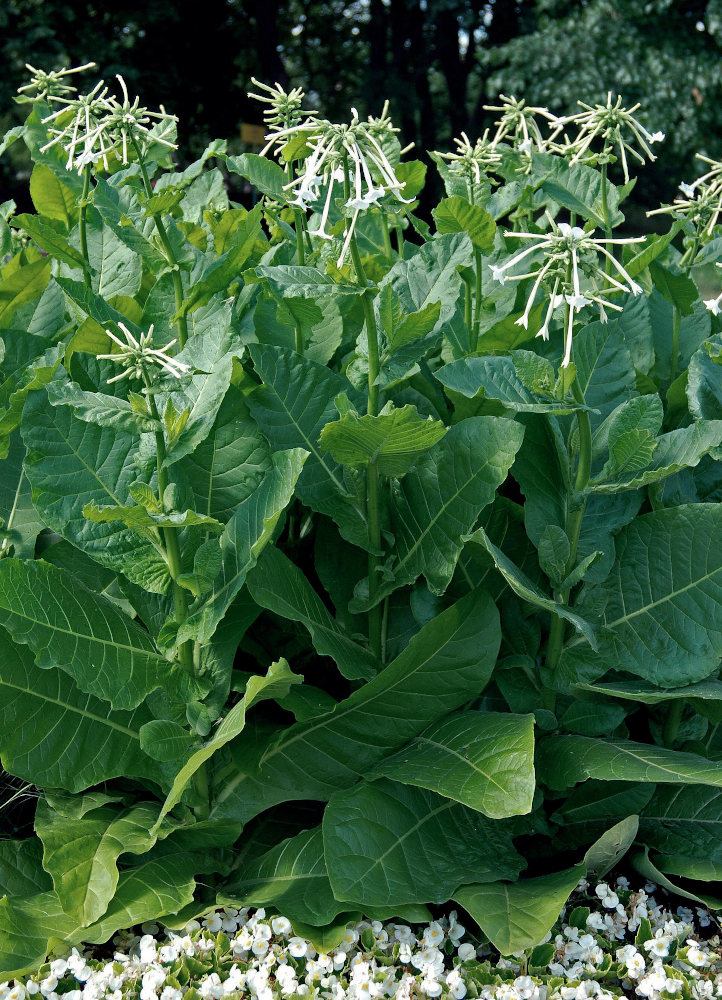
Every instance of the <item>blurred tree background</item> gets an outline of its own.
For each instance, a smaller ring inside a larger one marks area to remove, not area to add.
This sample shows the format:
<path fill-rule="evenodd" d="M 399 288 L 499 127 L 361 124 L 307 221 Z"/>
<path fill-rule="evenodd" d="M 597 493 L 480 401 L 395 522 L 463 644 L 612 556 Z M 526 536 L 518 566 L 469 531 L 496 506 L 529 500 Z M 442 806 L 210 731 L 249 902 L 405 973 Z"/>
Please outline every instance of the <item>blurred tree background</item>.
<path fill-rule="evenodd" d="M 161 104 L 179 116 L 180 162 L 196 157 L 211 138 L 224 137 L 240 151 L 240 122 L 260 122 L 259 106 L 246 97 L 251 77 L 304 87 L 311 105 L 328 117 L 343 121 L 352 103 L 363 113 L 379 113 L 386 97 L 405 141 L 414 141 L 419 149 L 446 149 L 463 129 L 473 141 L 495 118 L 482 108 L 500 93 L 520 95 L 557 113 L 573 112 L 576 100 L 603 101 L 608 90 L 622 94 L 627 105 L 641 102 L 640 117 L 651 130 L 664 130 L 667 142 L 657 147 L 659 163 L 645 168 L 634 196 L 641 207 L 672 199 L 679 180 L 690 180 L 700 172 L 693 158 L 695 150 L 722 157 L 722 0 L 359 0 L 355 2 L 299 0 L 174 0 L 115 0 L 111 6 L 89 0 L 5 0 L 0 7 L 0 49 L 4 71 L 0 79 L 0 128 L 12 126 L 25 111 L 11 103 L 17 87 L 27 80 L 26 62 L 47 69 L 94 60 L 107 83 L 119 72 L 149 108 Z M 0 199 L 21 198 L 28 171 L 17 144 L 0 160 Z"/>

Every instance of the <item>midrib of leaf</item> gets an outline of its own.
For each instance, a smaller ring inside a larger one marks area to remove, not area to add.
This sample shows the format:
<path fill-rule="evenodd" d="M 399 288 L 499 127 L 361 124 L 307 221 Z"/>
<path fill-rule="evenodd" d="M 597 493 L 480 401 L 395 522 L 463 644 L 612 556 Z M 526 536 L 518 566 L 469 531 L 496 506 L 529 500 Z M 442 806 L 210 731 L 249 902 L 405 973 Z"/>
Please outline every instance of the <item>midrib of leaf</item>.
<path fill-rule="evenodd" d="M 432 740 L 427 737 L 420 736 L 416 738 L 419 743 L 425 743 L 438 748 L 449 754 L 458 758 L 461 762 L 472 770 L 476 771 L 497 787 L 501 792 L 506 794 L 506 789 L 489 774 L 475 763 L 450 747 Z"/>
<path fill-rule="evenodd" d="M 366 870 L 362 876 L 358 878 L 353 882 L 349 884 L 349 889 L 357 885 L 364 879 L 390 854 L 394 851 L 409 837 L 435 816 L 457 805 L 456 801 L 448 800 L 439 806 L 427 813 L 397 838 L 392 845 L 377 858 L 373 862 Z"/>
<path fill-rule="evenodd" d="M 698 586 L 722 572 L 722 567 L 718 567 L 713 571 L 693 580 L 688 584 L 676 590 L 670 592 L 661 598 L 648 604 L 613 621 L 604 623 L 604 628 L 611 629 L 653 609 L 663 604 L 670 602 L 678 596 Z M 566 644 L 566 648 L 570 648 L 580 643 L 582 639 L 578 637 Z M 690 616 L 680 608 L 675 608 L 688 618 Z M 620 585 L 620 594 L 622 589 Z"/>
<path fill-rule="evenodd" d="M 491 464 L 488 458 L 463 484 L 441 508 L 435 516 L 428 522 L 428 526 L 423 530 L 405 556 L 401 559 L 397 565 L 397 570 L 405 565 L 420 546 L 422 542 L 451 504 L 454 503 L 464 489 L 486 468 Z M 438 484 L 438 471 L 437 469 L 436 478 Z"/>
<path fill-rule="evenodd" d="M 295 735 L 290 737 L 275 747 L 270 747 L 262 756 L 257 766 L 258 770 L 278 754 L 284 752 L 296 742 L 309 736 L 318 729 L 323 729 L 330 723 L 342 719 L 348 714 L 373 702 L 376 698 L 387 695 L 395 689 L 397 685 L 415 675 L 438 651 L 438 647 L 418 664 L 416 668 L 400 677 L 391 686 L 384 688 L 382 692 L 375 694 L 360 701 L 340 712 L 336 712 L 329 718 L 323 719 L 314 725 Z M 238 772 L 224 784 L 224 787 L 218 797 L 219 801 L 226 799 L 240 782 L 248 775 L 244 772 Z"/>
<path fill-rule="evenodd" d="M 10 683 L 0 677 L 0 686 L 4 686 L 47 702 L 53 703 L 66 710 L 100 723 L 140 742 L 140 738 L 138 733 L 108 718 L 70 704 L 46 694 L 38 694 L 35 690 Z"/>
<path fill-rule="evenodd" d="M 329 477 L 340 492 L 344 492 L 343 486 L 333 472 L 327 465 L 323 457 L 314 444 L 306 434 L 293 416 L 291 412 L 286 406 L 284 401 L 274 388 L 272 388 L 264 383 L 264 387 L 275 396 L 288 417 L 290 422 L 300 434 L 309 450 L 321 464 Z"/>

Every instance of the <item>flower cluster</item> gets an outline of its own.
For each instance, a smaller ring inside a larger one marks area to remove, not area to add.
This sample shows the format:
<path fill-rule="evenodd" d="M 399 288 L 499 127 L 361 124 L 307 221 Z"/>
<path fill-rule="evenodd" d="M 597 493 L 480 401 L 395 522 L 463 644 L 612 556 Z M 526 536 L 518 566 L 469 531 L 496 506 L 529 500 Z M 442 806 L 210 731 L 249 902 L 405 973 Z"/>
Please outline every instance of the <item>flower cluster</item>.
<path fill-rule="evenodd" d="M 501 106 L 484 105 L 484 110 L 501 112 L 501 118 L 495 123 L 497 127 L 492 143 L 493 147 L 508 138 L 516 150 L 529 157 L 533 148 L 543 152 L 549 140 L 543 137 L 536 118 L 541 116 L 554 127 L 553 137 L 557 134 L 561 121 L 544 107 L 533 107 L 526 104 L 525 100 L 500 94 Z"/>
<path fill-rule="evenodd" d="M 68 155 L 66 166 L 68 170 L 75 168 L 80 172 L 87 166 L 102 160 L 107 170 L 109 166 L 109 155 L 115 153 L 126 166 L 129 160 L 129 148 L 134 148 L 137 153 L 155 143 L 173 151 L 178 147 L 174 141 L 177 118 L 167 113 L 163 105 L 157 113 L 141 106 L 137 97 L 131 102 L 123 76 L 117 75 L 123 97 L 122 101 L 111 95 L 101 79 L 88 94 L 68 98 L 64 93 L 48 95 L 48 100 L 61 106 L 41 120 L 48 128 L 49 140 L 41 149 L 41 153 L 58 144 Z"/>
<path fill-rule="evenodd" d="M 565 301 L 568 305 L 565 330 L 565 352 L 562 366 L 567 368 L 571 359 L 572 337 L 574 314 L 591 303 L 596 304 L 602 321 L 606 321 L 606 308 L 619 311 L 623 308 L 609 298 L 623 292 L 638 295 L 642 290 L 608 249 L 609 245 L 641 242 L 644 238 L 594 238 L 593 231 L 587 232 L 581 228 L 564 223 L 557 224 L 547 212 L 550 231 L 545 233 L 517 232 L 506 232 L 504 236 L 532 241 L 531 245 L 520 251 L 500 266 L 491 266 L 492 277 L 502 283 L 531 277 L 535 278 L 524 312 L 516 323 L 527 329 L 531 310 L 541 285 L 550 292 L 544 321 L 537 335 L 546 340 L 549 336 L 549 325 L 556 307 Z M 543 251 L 543 260 L 538 270 L 522 274 L 508 274 L 512 268 L 537 251 Z M 606 270 L 601 266 L 600 255 L 608 262 Z"/>
<path fill-rule="evenodd" d="M 658 131 L 651 134 L 634 115 L 641 105 L 637 104 L 628 109 L 622 106 L 622 98 L 618 95 L 615 102 L 610 91 L 605 104 L 588 105 L 581 101 L 577 102 L 583 111 L 556 120 L 560 129 L 570 125 L 578 126 L 579 132 L 575 139 L 553 148 L 555 152 L 570 156 L 571 163 L 588 161 L 606 162 L 614 149 L 618 151 L 623 171 L 625 182 L 629 181 L 627 153 L 631 154 L 641 165 L 645 164 L 645 157 L 653 162 L 656 158 L 650 148 L 653 143 L 665 140 L 664 133 Z M 601 154 L 593 154 L 591 148 L 595 139 L 600 139 L 604 145 Z"/>
<path fill-rule="evenodd" d="M 504 958 L 469 937 L 455 912 L 417 928 L 399 922 L 362 921 L 348 925 L 338 945 L 321 953 L 283 917 L 227 906 L 162 937 L 157 923 L 143 924 L 138 933 L 120 932 L 113 940 L 116 950 L 112 961 L 101 961 L 75 948 L 56 953 L 31 979 L 0 984 L 0 1000 L 98 1000 L 181 1000 L 189 991 L 205 1000 L 220 1000 L 228 996 L 260 1000 L 307 997 L 311 1000 L 420 1000 L 424 998 L 502 1000 L 615 1000 L 626 995 L 655 1000 L 706 1000 L 722 995 L 722 961 L 718 938 L 702 941 L 697 929 L 710 928 L 711 918 L 706 909 L 678 907 L 674 914 L 657 901 L 653 883 L 633 893 L 626 879 L 619 878 L 614 888 L 602 881 L 593 889 L 583 880 L 560 917 L 556 930 L 545 937 L 546 966 L 530 969 L 528 953 Z"/>
<path fill-rule="evenodd" d="M 90 62 L 80 66 L 69 68 L 64 67 L 59 70 L 46 71 L 25 63 L 26 68 L 32 75 L 30 82 L 18 88 L 18 93 L 25 101 L 44 100 L 52 99 L 76 92 L 76 88 L 67 82 L 67 77 L 95 67 L 95 62 Z"/>
<path fill-rule="evenodd" d="M 280 89 L 266 88 L 273 113 L 273 126 L 266 137 L 267 143 L 264 154 L 273 148 L 278 152 L 291 141 L 301 139 L 309 151 L 303 160 L 299 174 L 285 186 L 290 204 L 305 210 L 314 202 L 323 199 L 320 225 L 309 234 L 325 239 L 334 239 L 327 229 L 336 186 L 340 184 L 344 199 L 343 208 L 352 215 L 337 264 L 340 268 L 346 256 L 359 214 L 380 203 L 385 196 L 390 196 L 401 204 L 410 204 L 413 199 L 405 199 L 401 194 L 404 184 L 400 181 L 384 147 L 385 142 L 394 141 L 399 129 L 394 127 L 388 113 L 387 101 L 379 118 L 370 116 L 363 122 L 356 109 L 351 109 L 351 121 L 347 124 L 337 124 L 305 114 L 302 119 L 296 108 L 297 120 L 285 125 L 283 109 L 292 98 Z"/>
<path fill-rule="evenodd" d="M 668 214 L 693 225 L 694 232 L 692 247 L 695 251 L 713 238 L 715 229 L 722 213 L 722 163 L 697 152 L 696 157 L 712 168 L 689 184 L 684 182 L 679 185 L 681 194 L 676 197 L 672 204 L 647 212 L 648 216 L 660 214 Z"/>
<path fill-rule="evenodd" d="M 265 155 L 276 143 L 276 133 L 294 126 L 298 126 L 304 121 L 312 121 L 315 117 L 315 112 L 303 109 L 304 91 L 300 88 L 294 88 L 288 92 L 278 83 L 272 86 L 263 83 L 251 76 L 252 82 L 262 93 L 248 92 L 248 97 L 268 105 L 263 111 L 264 123 L 269 130 L 267 146 L 261 151 L 260 155 Z"/>
<path fill-rule="evenodd" d="M 181 378 L 190 372 L 189 366 L 167 354 L 168 350 L 176 343 L 175 338 L 161 348 L 153 348 L 153 323 L 146 333 L 141 334 L 139 340 L 120 321 L 118 325 L 125 338 L 125 342 L 119 338 L 110 330 L 106 330 L 107 335 L 121 350 L 108 354 L 97 355 L 99 359 L 107 359 L 123 366 L 124 370 L 119 374 L 107 380 L 109 384 L 120 381 L 128 377 L 146 380 L 151 366 L 157 366 L 175 378 Z"/>
<path fill-rule="evenodd" d="M 502 161 L 502 156 L 496 147 L 496 142 L 488 138 L 490 132 L 487 128 L 482 137 L 472 144 L 465 132 L 461 132 L 461 138 L 453 139 L 457 151 L 448 153 L 436 152 L 437 156 L 448 161 L 452 171 L 463 175 L 469 183 L 474 182 L 478 184 L 482 179 L 482 175 L 492 171 Z"/>

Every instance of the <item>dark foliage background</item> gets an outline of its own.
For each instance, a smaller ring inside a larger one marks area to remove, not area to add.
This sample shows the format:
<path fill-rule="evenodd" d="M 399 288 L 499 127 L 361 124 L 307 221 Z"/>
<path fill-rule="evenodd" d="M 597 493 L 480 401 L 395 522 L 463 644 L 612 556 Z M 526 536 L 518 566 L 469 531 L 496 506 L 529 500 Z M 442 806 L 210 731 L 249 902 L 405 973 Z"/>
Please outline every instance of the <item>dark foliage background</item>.
<path fill-rule="evenodd" d="M 193 158 L 212 137 L 228 137 L 240 148 L 240 122 L 259 122 L 259 108 L 246 97 L 250 76 L 305 87 L 311 102 L 330 118 L 344 119 L 350 103 L 377 114 L 386 97 L 404 137 L 422 149 L 448 148 L 452 137 L 465 129 L 473 140 L 495 117 L 482 108 L 500 92 L 513 93 L 558 112 L 573 111 L 576 100 L 603 100 L 607 89 L 621 93 L 629 104 L 640 101 L 646 123 L 667 133 L 659 164 L 645 171 L 634 197 L 642 207 L 672 197 L 678 178 L 695 176 L 694 151 L 722 156 L 722 65 L 722 0 L 521 0 L 371 0 L 316 2 L 309 0 L 203 0 L 202 5 L 188 0 L 117 0 L 111 5 L 78 0 L 6 0 L 0 7 L 0 108 L 11 109 L 15 89 L 26 80 L 25 62 L 46 68 L 95 60 L 107 81 L 120 72 L 147 106 L 165 105 L 180 117 L 181 159 Z M 17 143 L 0 162 L 1 196 L 21 198 L 20 189 L 28 171 Z M 16 117 L 10 109 L 0 124 L 9 127 Z"/>

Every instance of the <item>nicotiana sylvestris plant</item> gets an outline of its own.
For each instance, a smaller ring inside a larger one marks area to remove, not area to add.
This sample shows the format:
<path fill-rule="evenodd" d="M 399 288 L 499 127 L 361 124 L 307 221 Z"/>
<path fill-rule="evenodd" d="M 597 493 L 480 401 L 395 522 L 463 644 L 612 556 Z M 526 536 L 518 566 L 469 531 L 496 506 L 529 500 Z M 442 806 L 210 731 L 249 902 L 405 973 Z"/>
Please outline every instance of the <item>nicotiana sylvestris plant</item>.
<path fill-rule="evenodd" d="M 722 546 L 722 332 L 714 286 L 700 297 L 694 277 L 720 257 L 720 163 L 680 189 L 668 233 L 640 238 L 623 228 L 631 166 L 648 158 L 657 139 L 616 96 L 564 120 L 505 95 L 495 129 L 432 155 L 446 187 L 430 226 L 415 213 L 427 166 L 407 155 L 388 114 L 333 123 L 305 111 L 303 93 L 255 83 L 269 131 L 264 155 L 232 155 L 217 141 L 181 172 L 172 166 L 177 120 L 163 109 L 146 110 L 119 79 L 75 93 L 76 70 L 34 71 L 22 94 L 29 115 L 0 145 L 24 141 L 33 160 L 30 214 L 0 205 L 0 517 L 0 755 L 5 771 L 36 789 L 35 836 L 0 841 L 0 975 L 36 969 L 54 945 L 105 942 L 120 928 L 156 918 L 175 928 L 218 905 L 262 907 L 289 917 L 296 932 L 330 949 L 350 918 L 428 920 L 427 905 L 454 902 L 488 935 L 506 921 L 529 944 L 538 941 L 584 872 L 599 878 L 623 857 L 646 878 L 714 908 L 721 905 L 722 762 Z M 225 180 L 239 174 L 260 193 L 251 211 L 229 200 Z"/>

